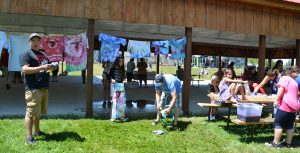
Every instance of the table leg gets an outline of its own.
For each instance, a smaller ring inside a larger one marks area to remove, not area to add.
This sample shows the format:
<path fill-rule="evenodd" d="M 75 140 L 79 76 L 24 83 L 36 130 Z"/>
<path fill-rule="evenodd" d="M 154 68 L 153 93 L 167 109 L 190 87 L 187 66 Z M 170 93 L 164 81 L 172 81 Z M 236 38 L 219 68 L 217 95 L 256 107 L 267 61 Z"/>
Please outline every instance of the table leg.
<path fill-rule="evenodd" d="M 232 105 L 228 106 L 228 110 L 227 119 L 227 130 L 229 130 L 229 124 L 231 120 L 230 121 L 231 110 L 231 106 Z"/>
<path fill-rule="evenodd" d="M 210 114 L 212 110 L 211 109 L 213 108 L 209 107 L 208 116 L 208 122 L 210 122 Z"/>

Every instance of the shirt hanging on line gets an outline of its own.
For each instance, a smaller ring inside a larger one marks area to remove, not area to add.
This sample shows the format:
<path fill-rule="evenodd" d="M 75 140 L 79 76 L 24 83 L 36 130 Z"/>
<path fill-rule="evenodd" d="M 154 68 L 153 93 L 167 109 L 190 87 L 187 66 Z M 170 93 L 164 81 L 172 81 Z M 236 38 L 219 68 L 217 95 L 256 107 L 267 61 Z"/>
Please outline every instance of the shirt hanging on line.
<path fill-rule="evenodd" d="M 45 51 L 46 56 L 47 55 L 50 62 L 54 62 L 63 61 L 63 57 L 64 43 L 64 37 L 62 36 L 54 36 L 52 37 L 42 37 L 41 42 L 41 49 L 42 47 Z"/>
<path fill-rule="evenodd" d="M 184 38 L 170 40 L 169 42 L 170 42 L 171 50 L 172 56 L 171 54 L 171 59 L 178 59 L 185 58 L 185 49 L 186 41 L 186 37 L 182 37 Z"/>
<path fill-rule="evenodd" d="M 99 62 L 105 62 L 109 61 L 110 62 L 114 62 L 119 55 L 120 44 L 122 44 L 124 47 L 127 43 L 126 39 L 116 37 L 108 35 L 103 33 L 99 33 L 99 37 L 98 39 L 101 43 L 100 53 L 99 54 Z"/>
<path fill-rule="evenodd" d="M 154 53 L 155 55 L 162 54 L 167 56 L 169 52 L 169 41 L 165 40 L 167 41 L 153 41 L 152 44 L 152 48 L 153 46 L 155 50 Z"/>
<path fill-rule="evenodd" d="M 64 46 L 66 65 L 66 70 L 67 72 L 76 71 L 81 71 L 85 69 L 86 69 L 87 61 L 87 43 L 88 41 L 86 35 L 85 37 L 85 33 L 81 33 L 83 34 L 72 36 L 65 36 L 64 39 Z"/>
<path fill-rule="evenodd" d="M 10 38 L 10 43 L 11 45 L 9 49 L 9 58 L 8 67 L 8 71 L 21 71 L 21 68 L 19 59 L 20 55 L 29 49 L 28 36 L 15 35 L 11 35 Z"/>
<path fill-rule="evenodd" d="M 150 42 L 148 41 L 141 41 L 129 40 L 127 49 L 130 54 L 130 58 L 139 58 L 150 57 L 151 53 L 150 48 Z"/>

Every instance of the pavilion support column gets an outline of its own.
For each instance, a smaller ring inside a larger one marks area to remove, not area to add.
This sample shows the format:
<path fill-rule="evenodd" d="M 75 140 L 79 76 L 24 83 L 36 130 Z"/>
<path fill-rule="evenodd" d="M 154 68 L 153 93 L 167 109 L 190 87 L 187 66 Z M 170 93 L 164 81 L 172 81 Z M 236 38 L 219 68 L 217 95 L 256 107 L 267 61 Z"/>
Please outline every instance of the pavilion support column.
<path fill-rule="evenodd" d="M 265 64 L 266 48 L 266 36 L 264 35 L 259 35 L 259 60 L 258 64 L 259 62 L 258 69 L 258 76 L 259 82 L 263 79 L 265 72 L 264 74 Z"/>
<path fill-rule="evenodd" d="M 272 68 L 272 58 L 268 58 L 268 67 L 270 71 Z"/>
<path fill-rule="evenodd" d="M 294 56 L 292 59 L 291 57 L 291 66 L 294 66 L 295 64 L 294 60 L 295 60 Z"/>
<path fill-rule="evenodd" d="M 299 68 L 300 64 L 300 39 L 296 39 L 296 66 L 298 66 Z"/>
<path fill-rule="evenodd" d="M 192 49 L 192 28 L 188 27 L 186 27 L 185 30 L 185 35 L 187 39 L 186 49 L 184 63 L 184 74 L 188 77 L 184 77 L 183 82 L 182 99 L 183 107 L 183 111 L 185 116 L 189 116 L 189 101 L 190 87 L 191 75 L 191 71 Z"/>
<path fill-rule="evenodd" d="M 222 70 L 222 64 L 221 55 L 219 55 L 218 58 L 218 69 L 219 71 Z"/>
<path fill-rule="evenodd" d="M 160 54 L 157 55 L 156 64 L 156 74 L 157 74 L 161 73 L 159 71 L 160 57 Z"/>
<path fill-rule="evenodd" d="M 247 67 L 248 63 L 248 58 L 246 57 L 244 57 L 245 63 L 245 65 L 243 66 Z"/>
<path fill-rule="evenodd" d="M 85 116 L 88 117 L 93 117 L 93 79 L 93 72 L 94 54 L 94 42 L 95 24 L 95 20 L 93 19 L 88 19 L 88 31 L 87 29 L 89 47 L 87 57 L 87 79 L 86 91 L 87 96 L 86 99 L 86 112 Z"/>

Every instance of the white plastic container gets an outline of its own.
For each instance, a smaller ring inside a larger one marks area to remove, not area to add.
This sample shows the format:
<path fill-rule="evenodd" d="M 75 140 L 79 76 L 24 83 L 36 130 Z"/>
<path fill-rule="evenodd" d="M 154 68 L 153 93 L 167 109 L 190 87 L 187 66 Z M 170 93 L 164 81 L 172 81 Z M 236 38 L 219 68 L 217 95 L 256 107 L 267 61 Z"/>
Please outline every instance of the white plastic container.
<path fill-rule="evenodd" d="M 237 118 L 240 120 L 247 122 L 259 122 L 260 120 L 261 115 L 263 106 L 257 104 L 251 103 L 239 103 L 237 107 Z"/>
<path fill-rule="evenodd" d="M 248 96 L 250 96 L 252 94 L 250 90 L 249 85 L 248 83 L 244 84 L 243 85 L 245 90 L 245 94 Z"/>

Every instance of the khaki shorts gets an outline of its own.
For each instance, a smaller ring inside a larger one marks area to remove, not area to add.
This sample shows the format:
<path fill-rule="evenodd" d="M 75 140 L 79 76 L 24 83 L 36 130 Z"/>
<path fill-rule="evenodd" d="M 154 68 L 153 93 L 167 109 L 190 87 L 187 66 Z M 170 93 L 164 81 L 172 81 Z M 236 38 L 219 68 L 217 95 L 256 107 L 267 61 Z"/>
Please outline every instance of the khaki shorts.
<path fill-rule="evenodd" d="M 165 108 L 169 106 L 172 99 L 172 97 L 171 93 L 166 92 L 162 92 L 160 104 L 163 108 Z M 181 102 L 182 104 L 182 98 L 181 93 L 179 94 L 175 93 L 177 94 L 176 102 L 173 108 L 171 109 L 177 108 L 181 109 L 182 105 Z"/>
<path fill-rule="evenodd" d="M 25 92 L 26 110 L 26 114 L 30 117 L 40 117 L 42 113 L 43 114 L 47 114 L 48 100 L 48 89 L 37 89 L 33 90 L 30 90 Z"/>

